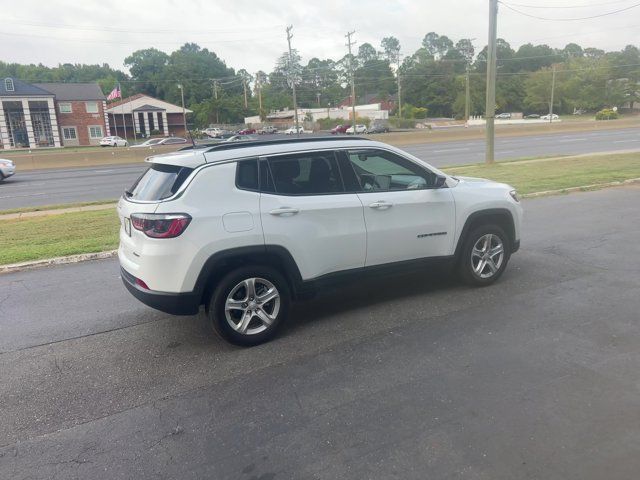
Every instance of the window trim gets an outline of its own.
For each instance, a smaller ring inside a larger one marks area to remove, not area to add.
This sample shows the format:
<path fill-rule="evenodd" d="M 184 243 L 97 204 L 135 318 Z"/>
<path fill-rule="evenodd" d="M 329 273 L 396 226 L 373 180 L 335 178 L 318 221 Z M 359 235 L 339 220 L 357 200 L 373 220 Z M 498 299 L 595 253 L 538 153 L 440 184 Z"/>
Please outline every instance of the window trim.
<path fill-rule="evenodd" d="M 87 127 L 89 138 L 94 140 L 99 139 L 97 140 L 104 138 L 104 131 L 102 125 L 88 125 Z M 100 135 L 96 137 L 91 135 L 91 129 L 94 128 L 99 128 L 100 130 Z"/>
<path fill-rule="evenodd" d="M 259 184 L 261 179 L 260 170 L 263 160 L 267 167 L 273 183 L 274 192 L 266 192 L 262 190 L 262 186 L 260 183 L 260 192 L 263 194 L 292 197 L 307 197 L 318 196 L 337 195 L 352 194 L 356 192 L 346 190 L 338 156 L 340 150 L 333 148 L 329 149 L 307 150 L 292 152 L 284 152 L 271 154 L 267 155 L 259 156 L 258 172 L 259 176 Z M 309 193 L 305 192 L 301 193 L 286 193 L 278 192 L 275 186 L 275 178 L 271 169 L 270 160 L 276 158 L 297 155 L 303 155 L 310 156 L 321 152 L 333 154 L 342 190 L 341 191 L 320 193 Z"/>
<path fill-rule="evenodd" d="M 394 151 L 377 147 L 364 148 L 362 147 L 349 147 L 340 149 L 340 152 L 344 154 L 345 160 L 352 169 L 361 188 L 354 193 L 379 193 L 388 193 L 427 190 L 433 190 L 443 188 L 430 185 L 428 185 L 423 188 L 413 190 L 403 189 L 393 189 L 385 190 L 367 191 L 363 189 L 358 176 L 349 157 L 349 152 L 360 152 L 364 151 L 371 152 L 382 152 L 394 155 L 404 160 L 419 170 L 430 176 L 438 177 L 438 174 L 425 166 L 418 163 Z"/>
<path fill-rule="evenodd" d="M 99 114 L 99 106 L 97 101 L 85 101 L 85 112 L 89 114 Z M 95 111 L 89 111 L 89 108 L 88 108 L 90 104 L 95 105 L 96 108 Z"/>
<path fill-rule="evenodd" d="M 13 79 L 9 77 L 5 78 L 5 90 L 8 92 L 15 92 L 15 85 Z"/>
<path fill-rule="evenodd" d="M 58 108 L 60 113 L 73 113 L 73 109 L 72 104 L 71 102 L 58 102 Z M 68 106 L 68 111 L 64 110 L 63 111 L 63 106 Z"/>
<path fill-rule="evenodd" d="M 63 141 L 79 141 L 77 127 L 75 126 L 61 126 L 62 134 Z M 65 135 L 65 129 L 70 129 L 74 130 L 75 138 L 66 138 Z"/>

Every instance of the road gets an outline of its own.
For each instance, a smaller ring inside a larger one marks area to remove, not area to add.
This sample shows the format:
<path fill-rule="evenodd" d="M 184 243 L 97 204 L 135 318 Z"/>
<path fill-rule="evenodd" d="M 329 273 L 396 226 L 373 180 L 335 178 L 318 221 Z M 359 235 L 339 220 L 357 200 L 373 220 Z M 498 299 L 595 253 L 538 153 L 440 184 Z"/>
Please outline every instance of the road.
<path fill-rule="evenodd" d="M 238 479 L 242 480 L 313 479 L 546 479 L 634 479 L 640 469 L 640 367 L 640 254 L 638 212 L 640 186 L 623 188 L 527 200 L 522 250 L 514 256 L 502 280 L 484 290 L 463 287 L 435 273 L 360 283 L 296 306 L 290 323 L 277 340 L 251 350 L 232 347 L 212 336 L 203 316 L 175 317 L 155 312 L 133 301 L 120 283 L 116 261 L 96 261 L 0 276 L 0 479 Z"/>
<path fill-rule="evenodd" d="M 2 210 L 25 207 L 92 201 L 111 200 L 118 198 L 126 188 L 130 186 L 144 169 L 145 165 L 128 165 L 75 169 L 39 171 L 19 173 L 7 181 L 0 184 L 0 205 Z M 637 128 L 625 128 L 627 129 L 498 138 L 496 142 L 496 159 L 501 160 L 517 158 L 539 156 L 575 154 L 633 149 L 640 149 L 640 134 Z M 438 167 L 483 162 L 485 145 L 484 140 L 466 140 L 407 146 L 405 150 Z"/>

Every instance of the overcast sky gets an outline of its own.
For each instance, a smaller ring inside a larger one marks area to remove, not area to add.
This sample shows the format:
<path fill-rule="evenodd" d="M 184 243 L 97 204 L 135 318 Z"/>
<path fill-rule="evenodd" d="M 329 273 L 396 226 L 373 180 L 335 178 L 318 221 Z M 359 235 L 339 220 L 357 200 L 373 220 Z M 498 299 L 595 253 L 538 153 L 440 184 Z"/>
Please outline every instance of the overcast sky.
<path fill-rule="evenodd" d="M 193 42 L 216 52 L 231 68 L 245 68 L 252 73 L 258 70 L 271 71 L 277 58 L 287 47 L 285 27 L 291 23 L 294 27 L 293 47 L 298 49 L 305 62 L 313 57 L 340 59 L 346 52 L 344 33 L 354 29 L 357 45 L 367 41 L 379 49 L 380 40 L 386 36 L 396 36 L 401 42 L 403 55 L 414 53 L 426 33 L 432 31 L 449 36 L 454 42 L 461 38 L 474 38 L 477 52 L 486 44 L 489 0 L 305 0 L 301 1 L 241 0 L 47 0 L 0 0 L 3 21 L 0 27 L 0 61 L 53 65 L 61 63 L 109 63 L 112 67 L 123 68 L 124 57 L 138 49 L 155 47 L 169 53 L 186 42 Z M 501 6 L 498 21 L 498 36 L 504 38 L 515 48 L 524 43 L 545 43 L 553 47 L 561 47 L 571 42 L 608 50 L 618 50 L 629 44 L 640 45 L 640 8 L 594 19 L 578 21 L 554 21 L 529 18 Z M 611 12 L 636 4 L 636 0 L 504 0 L 513 5 L 518 4 L 556 7 L 552 8 L 513 7 L 536 16 L 550 18 L 576 18 Z"/>

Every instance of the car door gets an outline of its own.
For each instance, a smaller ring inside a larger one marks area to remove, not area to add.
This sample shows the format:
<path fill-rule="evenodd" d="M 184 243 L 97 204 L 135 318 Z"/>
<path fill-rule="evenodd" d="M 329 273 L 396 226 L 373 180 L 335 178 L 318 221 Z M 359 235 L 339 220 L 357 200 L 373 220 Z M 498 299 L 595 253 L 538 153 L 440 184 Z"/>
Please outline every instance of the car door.
<path fill-rule="evenodd" d="M 290 252 L 297 265 L 304 280 L 315 278 L 333 272 L 363 267 L 365 259 L 366 234 L 360 199 L 355 192 L 346 193 L 334 151 L 316 151 L 266 157 L 260 161 L 261 190 L 260 207 L 265 244 L 282 246 Z"/>
<path fill-rule="evenodd" d="M 363 205 L 367 237 L 367 251 L 365 265 L 369 266 L 421 258 L 446 256 L 452 254 L 455 223 L 455 205 L 453 196 L 448 188 L 434 188 L 437 175 L 426 168 L 396 153 L 381 149 L 350 149 L 344 151 L 341 161 L 343 176 L 347 185 L 358 189 L 358 195 Z"/>

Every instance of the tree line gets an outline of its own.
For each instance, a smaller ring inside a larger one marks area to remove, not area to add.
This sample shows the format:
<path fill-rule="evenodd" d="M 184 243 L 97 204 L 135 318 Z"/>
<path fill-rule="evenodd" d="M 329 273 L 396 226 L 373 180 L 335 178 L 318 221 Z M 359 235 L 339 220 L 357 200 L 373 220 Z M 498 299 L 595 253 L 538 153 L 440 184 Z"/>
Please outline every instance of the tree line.
<path fill-rule="evenodd" d="M 64 64 L 54 67 L 0 62 L 0 77 L 13 76 L 28 82 L 98 82 L 106 94 L 119 82 L 125 96 L 144 93 L 176 104 L 180 103 L 179 83 L 184 86 L 186 106 L 194 111 L 194 122 L 199 126 L 215 123 L 236 123 L 251 115 L 265 116 L 269 111 L 293 106 L 290 86 L 296 82 L 298 107 L 334 107 L 349 99 L 351 68 L 355 79 L 357 100 L 362 103 L 370 93 L 380 100 L 395 98 L 398 90 L 398 75 L 402 93 L 402 116 L 407 118 L 440 117 L 463 117 L 465 107 L 465 82 L 470 81 L 470 115 L 483 115 L 485 99 L 486 46 L 477 53 L 470 38 L 456 41 L 431 31 L 424 36 L 421 46 L 412 55 L 403 55 L 399 40 L 392 36 L 383 38 L 378 47 L 364 42 L 352 56 L 346 55 L 338 60 L 313 58 L 303 65 L 298 51 L 282 53 L 271 72 L 249 72 L 244 69 L 235 71 L 213 52 L 194 43 L 187 43 L 169 54 L 154 48 L 138 50 L 125 58 L 124 63 L 130 73 L 114 69 L 107 65 Z M 640 49 L 631 44 L 619 51 L 609 51 L 569 43 L 562 49 L 528 43 L 514 50 L 505 39 L 497 39 L 497 76 L 496 107 L 499 112 L 543 113 L 548 111 L 552 79 L 555 75 L 555 113 L 571 113 L 576 110 L 593 111 L 640 101 Z"/>

